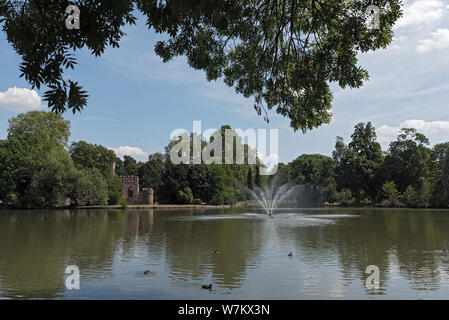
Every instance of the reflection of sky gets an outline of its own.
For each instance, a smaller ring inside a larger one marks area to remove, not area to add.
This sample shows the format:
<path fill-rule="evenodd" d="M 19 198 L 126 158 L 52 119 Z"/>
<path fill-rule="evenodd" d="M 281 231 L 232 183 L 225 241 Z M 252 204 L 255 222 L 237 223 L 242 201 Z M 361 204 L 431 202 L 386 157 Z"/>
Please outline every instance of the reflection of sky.
<path fill-rule="evenodd" d="M 416 238 L 427 228 L 425 224 L 442 227 L 431 232 L 438 235 L 449 223 L 449 217 L 435 212 L 404 212 L 397 216 L 387 211 L 360 211 L 348 209 L 323 209 L 317 210 L 299 209 L 296 215 L 292 212 L 276 214 L 274 219 L 269 219 L 266 215 L 249 213 L 243 209 L 241 214 L 231 210 L 211 211 L 193 213 L 189 211 L 167 212 L 157 211 L 151 218 L 143 211 L 130 211 L 124 215 L 120 225 L 116 224 L 119 215 L 111 215 L 105 228 L 107 239 L 93 237 L 89 240 L 104 244 L 92 250 L 92 243 L 77 243 L 75 239 L 84 234 L 61 240 L 72 244 L 75 249 L 69 250 L 61 265 L 81 263 L 81 290 L 64 290 L 62 272 L 54 277 L 61 277 L 61 292 L 67 298 L 180 299 L 416 299 L 447 298 L 449 293 L 449 254 L 432 248 L 432 243 L 447 242 L 447 235 L 441 232 L 441 239 Z M 367 264 L 377 264 L 381 270 L 380 290 L 366 290 L 365 285 Z M 70 222 L 84 225 L 85 229 L 77 228 L 90 234 L 96 223 L 105 223 L 100 211 L 87 216 L 79 214 Z M 0 268 L 0 291 L 10 284 L 1 278 L 17 279 L 14 275 L 8 278 L 11 268 Z M 7 247 L 0 247 L 0 255 L 14 257 Z M 0 221 L 17 225 L 11 217 L 4 216 Z M 202 284 L 214 283 L 211 291 L 201 289 Z M 394 223 L 401 227 L 399 234 L 389 227 Z M 44 220 L 34 220 L 38 228 L 45 225 Z M 416 232 L 415 240 L 408 235 L 409 230 Z M 14 219 L 23 224 L 22 217 L 16 215 Z M 213 248 L 220 249 L 220 254 L 213 254 Z M 50 255 L 45 259 L 62 259 Z M 303 218 L 313 219 L 313 225 Z M 45 238 L 44 243 L 50 243 L 51 238 Z M 150 269 L 150 275 L 144 275 L 144 271 Z M 102 259 L 105 250 L 110 250 Z"/>

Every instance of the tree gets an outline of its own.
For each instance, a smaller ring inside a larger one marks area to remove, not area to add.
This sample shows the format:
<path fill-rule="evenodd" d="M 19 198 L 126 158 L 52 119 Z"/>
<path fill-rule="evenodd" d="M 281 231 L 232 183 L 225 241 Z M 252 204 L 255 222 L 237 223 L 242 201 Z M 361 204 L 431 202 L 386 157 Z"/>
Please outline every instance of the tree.
<path fill-rule="evenodd" d="M 382 157 L 380 144 L 376 141 L 377 137 L 375 130 L 370 121 L 367 123 L 359 123 L 354 127 L 354 131 L 351 136 L 352 140 L 349 144 L 348 147 L 357 153 L 357 156 L 362 157 L 369 161 L 377 161 Z"/>
<path fill-rule="evenodd" d="M 8 194 L 10 191 L 9 176 L 6 175 L 7 165 L 10 156 L 9 154 L 8 141 L 6 140 L 0 140 L 0 203 L 4 204 L 5 202 L 9 202 L 12 200 L 7 198 L 11 196 L 12 195 Z"/>
<path fill-rule="evenodd" d="M 346 146 L 342 138 L 338 136 L 336 141 L 335 150 L 333 153 L 333 157 L 337 164 L 337 180 L 340 188 L 349 188 L 358 202 L 365 196 L 369 197 L 373 200 L 376 200 L 378 190 L 381 183 L 379 176 L 379 171 L 383 161 L 381 146 L 376 140 L 376 134 L 375 129 L 370 122 L 367 123 L 360 123 L 355 126 L 353 134 L 351 135 L 352 141 Z"/>
<path fill-rule="evenodd" d="M 70 124 L 59 114 L 37 111 L 33 111 L 24 114 L 20 114 L 9 120 L 8 137 L 2 144 L 0 168 L 1 188 L 0 200 L 7 205 L 23 207 L 60 205 L 65 201 L 64 196 L 66 173 L 71 171 L 73 164 L 65 149 L 70 133 Z M 56 190 L 52 186 L 51 181 L 58 183 L 61 188 Z"/>
<path fill-rule="evenodd" d="M 354 165 L 356 156 L 355 152 L 348 148 L 348 146 L 344 143 L 344 139 L 338 136 L 336 139 L 335 148 L 333 152 L 333 158 L 336 164 L 336 178 L 337 182 L 338 190 L 347 189 L 351 190 L 352 193 L 355 190 L 360 199 L 360 193 L 358 189 L 358 186 L 354 184 L 352 179 L 355 175 L 355 167 Z"/>
<path fill-rule="evenodd" d="M 424 135 L 419 133 L 416 129 L 410 128 L 403 128 L 398 136 L 396 141 L 391 142 L 389 148 L 389 152 L 385 159 L 385 163 L 383 169 L 387 178 L 394 181 L 397 185 L 400 192 L 404 192 L 408 186 L 412 186 L 416 190 L 421 189 L 422 183 L 431 177 L 431 150 L 427 147 L 429 140 Z"/>
<path fill-rule="evenodd" d="M 252 190 L 254 188 L 254 184 L 252 172 L 252 168 L 250 167 L 248 168 L 247 179 L 247 185 L 248 189 Z"/>
<path fill-rule="evenodd" d="M 379 169 L 382 164 L 383 160 L 382 152 L 380 144 L 376 141 L 377 137 L 375 130 L 370 121 L 367 123 L 360 123 L 355 126 L 354 132 L 351 136 L 352 140 L 347 147 L 356 154 L 355 163 L 351 164 L 355 166 L 354 170 L 355 174 L 353 178 L 354 184 L 357 185 L 356 198 L 360 199 L 360 194 L 362 193 L 368 196 L 373 200 L 375 200 L 378 187 L 382 181 L 379 178 Z"/>
<path fill-rule="evenodd" d="M 402 198 L 403 201 L 407 206 L 416 208 L 417 207 L 422 207 L 426 208 L 430 206 L 431 197 L 432 197 L 431 183 L 426 179 L 422 179 L 419 189 L 415 189 L 412 185 L 408 186 L 405 192 L 403 193 Z"/>
<path fill-rule="evenodd" d="M 34 111 L 19 115 L 9 120 L 8 136 L 6 140 L 0 142 L 0 201 L 3 205 L 17 207 L 58 207 L 68 205 L 70 201 L 75 204 L 84 204 L 97 205 L 106 204 L 109 194 L 121 192 L 121 181 L 112 183 L 112 178 L 106 174 L 108 170 L 98 165 L 102 163 L 101 159 L 91 155 L 96 152 L 81 152 L 81 150 L 107 150 L 100 146 L 95 146 L 83 143 L 79 144 L 72 144 L 72 154 L 76 160 L 76 165 L 66 148 L 70 132 L 70 125 L 59 113 Z M 104 172 L 100 172 L 96 167 L 102 168 Z M 110 180 L 112 185 L 107 185 Z"/>
<path fill-rule="evenodd" d="M 137 162 L 133 157 L 126 155 L 122 158 L 124 158 L 123 162 L 124 164 L 124 175 L 133 176 L 139 175 L 138 174 L 139 169 L 139 165 Z"/>
<path fill-rule="evenodd" d="M 71 188 L 72 188 L 71 181 L 72 176 L 75 174 L 76 170 L 70 157 L 66 151 L 62 149 L 55 148 L 48 154 L 44 156 L 45 164 L 31 176 L 30 183 L 25 193 L 20 196 L 20 207 L 45 208 L 58 207 L 68 205 L 67 201 L 69 197 Z"/>
<path fill-rule="evenodd" d="M 407 188 L 403 194 L 402 197 L 402 202 L 403 202 L 409 207 L 417 207 L 418 201 L 418 195 L 415 189 L 410 185 Z"/>
<path fill-rule="evenodd" d="M 248 171 L 251 167 L 248 163 L 248 153 L 252 151 L 250 147 L 244 143 L 243 138 L 237 135 L 229 125 L 224 125 L 212 135 L 208 144 L 203 138 L 190 133 L 190 142 L 194 139 L 199 138 L 202 148 L 206 147 L 213 143 L 215 138 L 221 138 L 221 155 L 213 155 L 216 150 L 212 148 L 208 149 L 213 157 L 217 157 L 217 161 L 221 160 L 222 164 L 219 165 L 215 164 L 207 165 L 204 161 L 204 156 L 201 163 L 192 164 L 193 157 L 192 152 L 192 143 L 190 147 L 191 154 L 188 165 L 183 163 L 175 165 L 171 160 L 170 153 L 179 141 L 177 138 L 171 140 L 165 149 L 165 159 L 163 173 L 161 177 L 160 196 L 162 202 L 172 202 L 181 201 L 180 196 L 185 201 L 190 198 L 185 196 L 191 193 L 186 191 L 188 187 L 193 196 L 193 203 L 206 202 L 214 204 L 231 204 L 241 200 L 246 200 L 246 187 L 248 183 Z M 236 149 L 243 151 L 243 164 L 235 164 L 236 160 Z M 226 151 L 233 151 L 233 164 L 227 164 L 225 160 Z M 256 167 L 256 177 L 255 181 L 261 185 L 262 181 L 258 168 L 259 164 Z M 232 137 L 232 143 L 226 144 L 226 133 L 230 133 Z M 252 181 L 252 171 L 250 180 Z M 254 160 L 258 161 L 256 156 Z"/>
<path fill-rule="evenodd" d="M 434 190 L 433 190 L 431 202 L 433 206 L 445 208 L 449 206 L 449 150 L 442 154 L 440 159 L 441 172 L 436 181 Z"/>
<path fill-rule="evenodd" d="M 156 153 L 149 155 L 148 161 L 140 165 L 138 169 L 138 174 L 141 188 L 154 188 L 156 196 L 159 189 L 164 168 L 164 164 L 166 160 L 164 155 L 160 153 Z"/>
<path fill-rule="evenodd" d="M 148 27 L 158 33 L 164 34 L 165 40 L 156 43 L 155 52 L 165 62 L 184 54 L 190 67 L 205 71 L 208 81 L 223 78 L 225 83 L 246 97 L 254 96 L 256 112 L 260 114 L 274 108 L 279 114 L 289 118 L 291 127 L 295 130 L 308 130 L 330 121 L 332 94 L 328 83 L 336 82 L 342 87 L 359 88 L 368 77 L 368 72 L 357 64 L 357 53 L 386 47 L 391 43 L 393 25 L 401 15 L 401 0 L 377 0 L 373 3 L 380 8 L 382 15 L 380 27 L 371 29 L 366 25 L 370 16 L 365 13 L 367 8 L 372 2 L 366 0 L 344 1 L 334 0 L 322 1 L 228 0 L 204 1 L 188 0 L 184 1 L 130 0 L 76 1 L 81 13 L 80 28 L 69 30 L 65 27 L 65 9 L 68 4 L 67 0 L 44 1 L 40 0 L 14 1 L 0 0 L 0 19 L 8 40 L 22 60 L 20 67 L 21 74 L 35 88 L 44 85 L 49 88 L 44 97 L 52 111 L 81 111 L 87 104 L 87 94 L 78 82 L 64 79 L 64 70 L 73 69 L 77 63 L 73 51 L 86 48 L 97 56 L 102 55 L 106 46 L 118 47 L 120 39 L 124 36 L 123 27 L 136 23 L 135 8 L 146 17 Z"/>
<path fill-rule="evenodd" d="M 107 197 L 109 206 L 110 205 L 114 205 L 119 204 L 119 203 L 122 198 L 122 193 L 123 185 L 120 179 L 116 177 L 114 177 L 108 180 L 108 197 Z"/>
<path fill-rule="evenodd" d="M 31 144 L 35 142 L 41 142 L 42 146 L 47 147 L 51 147 L 56 145 L 65 147 L 67 145 L 70 134 L 70 122 L 64 119 L 61 114 L 45 112 L 43 111 L 31 111 L 26 113 L 22 113 L 8 120 L 9 124 L 8 131 L 8 138 L 18 138 Z"/>
<path fill-rule="evenodd" d="M 233 184 L 232 177 L 226 172 L 226 168 L 221 165 L 213 164 L 209 166 L 211 171 L 211 197 L 210 202 L 211 204 L 220 205 L 226 204 L 227 205 L 232 205 L 237 201 Z"/>
<path fill-rule="evenodd" d="M 161 179 L 161 185 L 160 190 L 158 194 L 159 198 L 162 203 L 177 203 L 178 199 L 178 191 L 183 189 L 189 187 L 188 178 L 188 166 L 182 163 L 177 165 L 173 164 L 170 159 L 165 163 L 165 167 Z"/>
<path fill-rule="evenodd" d="M 76 166 L 79 170 L 92 169 L 98 170 L 102 175 L 107 184 L 107 202 L 112 205 L 118 203 L 122 193 L 122 184 L 119 179 L 112 177 L 112 167 L 117 158 L 114 151 L 107 149 L 101 145 L 91 144 L 84 141 L 80 141 L 78 142 L 73 142 L 69 148 L 69 152 Z M 105 203 L 103 197 L 104 190 L 100 190 L 100 186 L 103 182 L 100 182 L 98 193 L 100 193 L 98 197 L 89 199 L 89 201 L 84 200 L 77 203 L 92 203 L 97 201 L 97 204 Z M 81 180 L 92 179 L 97 179 L 95 170 L 89 170 L 79 175 Z M 89 174 L 93 174 L 93 177 L 88 177 Z"/>
<path fill-rule="evenodd" d="M 388 199 L 388 200 L 390 203 L 390 205 L 395 205 L 393 204 L 397 203 L 400 193 L 398 192 L 396 184 L 395 185 L 394 181 L 386 181 L 382 186 L 382 191 L 384 198 Z"/>
<path fill-rule="evenodd" d="M 69 152 L 77 168 L 92 168 L 98 169 L 106 179 L 112 176 L 112 166 L 116 158 L 114 151 L 107 149 L 101 145 L 91 144 L 84 141 L 77 142 L 73 142 L 70 147 Z"/>
<path fill-rule="evenodd" d="M 290 181 L 296 184 L 304 185 L 304 193 L 309 194 L 309 202 L 317 204 L 322 201 L 326 201 L 330 199 L 336 188 L 335 171 L 335 162 L 330 158 L 326 156 L 315 154 L 310 155 L 304 154 L 289 163 Z"/>
<path fill-rule="evenodd" d="M 72 185 L 72 189 L 69 195 L 71 200 L 73 204 L 81 206 L 86 205 L 106 205 L 108 202 L 108 185 L 106 180 L 102 174 L 98 169 L 94 168 L 89 168 L 83 169 L 77 171 L 73 178 Z"/>
<path fill-rule="evenodd" d="M 188 183 L 192 192 L 193 198 L 196 202 L 202 202 L 200 201 L 206 202 L 209 200 L 211 192 L 210 177 L 210 171 L 207 164 L 197 164 L 188 166 L 188 172 L 187 177 Z"/>
<path fill-rule="evenodd" d="M 260 173 L 260 165 L 259 163 L 255 165 L 255 177 L 254 182 L 257 187 L 261 188 L 262 184 L 262 181 Z"/>
<path fill-rule="evenodd" d="M 445 142 L 447 143 L 441 143 L 434 145 L 433 149 L 432 150 L 432 158 L 439 163 L 441 163 L 445 161 L 446 157 L 449 153 L 449 142 Z"/>
<path fill-rule="evenodd" d="M 194 199 L 193 196 L 192 191 L 189 187 L 185 187 L 184 189 L 178 191 L 177 196 L 178 194 L 177 202 L 181 204 L 190 204 L 192 203 Z"/>

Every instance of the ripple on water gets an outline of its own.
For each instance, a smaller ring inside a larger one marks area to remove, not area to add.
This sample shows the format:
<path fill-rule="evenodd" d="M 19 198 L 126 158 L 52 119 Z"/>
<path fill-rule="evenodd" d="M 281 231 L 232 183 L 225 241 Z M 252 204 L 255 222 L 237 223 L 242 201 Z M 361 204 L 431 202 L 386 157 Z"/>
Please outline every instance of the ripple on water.
<path fill-rule="evenodd" d="M 359 215 L 345 214 L 320 214 L 316 215 L 307 215 L 307 217 L 322 218 L 350 218 L 359 217 Z"/>
<path fill-rule="evenodd" d="M 281 214 L 279 215 L 275 215 L 275 217 L 276 223 L 292 225 L 293 226 L 309 226 L 322 225 L 331 224 L 335 223 L 335 220 L 331 219 L 322 218 L 318 218 L 314 216 L 307 216 L 300 214 Z"/>
<path fill-rule="evenodd" d="M 245 219 L 266 219 L 268 218 L 267 214 L 255 213 L 243 213 L 243 214 L 221 215 L 203 215 L 199 216 L 179 217 L 175 217 L 171 218 L 174 220 L 181 221 L 205 221 L 224 220 Z"/>
<path fill-rule="evenodd" d="M 299 213 L 277 213 L 273 215 L 274 219 L 269 219 L 265 213 L 242 213 L 244 214 L 222 215 L 203 215 L 199 216 L 179 217 L 173 217 L 172 220 L 183 221 L 209 221 L 224 220 L 247 219 L 274 221 L 277 223 L 287 224 L 297 226 L 297 225 L 304 226 L 309 226 L 331 224 L 336 223 L 334 218 L 353 217 L 353 215 L 306 215 Z"/>

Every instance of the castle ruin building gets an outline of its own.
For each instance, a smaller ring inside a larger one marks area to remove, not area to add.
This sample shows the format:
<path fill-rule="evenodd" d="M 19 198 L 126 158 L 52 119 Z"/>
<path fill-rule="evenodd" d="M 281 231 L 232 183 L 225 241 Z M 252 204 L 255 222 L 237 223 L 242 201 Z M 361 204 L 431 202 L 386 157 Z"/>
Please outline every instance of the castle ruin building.
<path fill-rule="evenodd" d="M 139 176 L 116 176 L 115 169 L 115 162 L 112 169 L 112 175 L 118 177 L 123 184 L 122 193 L 122 198 L 126 199 L 130 204 L 146 204 L 151 205 L 153 204 L 154 190 L 151 188 L 144 188 L 140 189 L 139 184 Z"/>

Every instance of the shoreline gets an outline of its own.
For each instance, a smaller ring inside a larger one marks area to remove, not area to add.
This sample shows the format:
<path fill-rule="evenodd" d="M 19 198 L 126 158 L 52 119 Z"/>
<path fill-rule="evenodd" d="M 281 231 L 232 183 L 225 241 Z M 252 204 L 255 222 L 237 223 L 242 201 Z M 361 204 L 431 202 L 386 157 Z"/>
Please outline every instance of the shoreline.
<path fill-rule="evenodd" d="M 143 205 L 134 204 L 124 206 L 120 205 L 115 205 L 93 206 L 79 206 L 67 207 L 64 209 L 210 209 L 227 208 L 231 208 L 233 205 L 193 205 L 171 204 L 149 205 L 141 204 Z"/>
<path fill-rule="evenodd" d="M 258 207 L 257 203 L 250 201 L 241 201 L 231 205 L 212 205 L 202 204 L 204 205 L 196 204 L 155 204 L 151 205 L 145 204 L 129 204 L 125 206 L 121 205 L 105 205 L 83 206 L 73 206 L 51 207 L 22 208 L 20 207 L 6 207 L 0 206 L 0 211 L 5 210 L 84 210 L 88 209 L 95 210 L 104 210 L 108 209 L 115 210 L 124 210 L 129 209 L 133 210 L 142 209 L 217 209 L 224 209 L 237 208 L 237 209 Z M 325 203 L 321 203 L 313 205 L 301 207 L 302 208 L 341 208 L 345 209 L 368 208 L 412 209 L 440 209 L 447 210 L 448 208 L 429 207 L 424 208 L 401 206 L 386 206 L 379 204 L 355 204 Z"/>
<path fill-rule="evenodd" d="M 85 206 L 67 206 L 50 208 L 26 208 L 0 207 L 0 211 L 3 210 L 74 210 L 97 209 L 101 210 L 108 209 L 118 209 L 122 210 L 129 209 L 210 209 L 231 208 L 234 206 L 230 205 L 189 205 L 175 204 L 145 205 L 131 204 L 126 206 L 118 205 L 107 205 Z"/>

